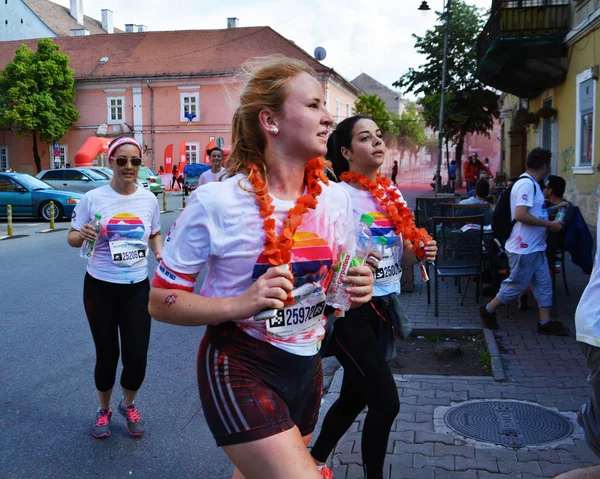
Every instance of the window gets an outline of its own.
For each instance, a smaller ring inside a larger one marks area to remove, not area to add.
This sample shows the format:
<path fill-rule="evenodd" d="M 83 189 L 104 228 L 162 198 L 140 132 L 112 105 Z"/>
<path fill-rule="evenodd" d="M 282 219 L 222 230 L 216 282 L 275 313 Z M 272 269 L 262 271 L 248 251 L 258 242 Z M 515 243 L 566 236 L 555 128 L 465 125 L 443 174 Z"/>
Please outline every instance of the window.
<path fill-rule="evenodd" d="M 590 68 L 577 76 L 577 105 L 576 128 L 576 164 L 573 168 L 573 172 L 577 174 L 594 174 L 594 163 L 593 159 L 594 149 L 595 96 L 596 81 Z"/>
<path fill-rule="evenodd" d="M 0 148 L 0 171 L 9 169 L 8 156 L 8 147 L 4 146 Z"/>
<path fill-rule="evenodd" d="M 335 120 L 337 123 L 340 119 L 340 100 L 338 99 L 336 99 L 336 105 Z"/>
<path fill-rule="evenodd" d="M 194 122 L 199 122 L 199 92 L 181 92 L 180 94 L 181 116 L 181 121 Z"/>
<path fill-rule="evenodd" d="M 186 142 L 186 158 L 187 164 L 197 164 L 199 161 L 198 152 L 199 154 L 199 143 L 192 143 Z"/>
<path fill-rule="evenodd" d="M 69 169 L 64 171 L 64 179 L 67 181 L 79 181 L 84 179 L 84 176 L 82 172 L 78 170 L 73 170 Z"/>
<path fill-rule="evenodd" d="M 15 190 L 15 183 L 14 183 L 8 178 L 4 177 L 0 177 L 0 192 L 14 192 Z"/>
<path fill-rule="evenodd" d="M 542 118 L 541 133 L 541 146 L 545 149 L 552 150 L 552 118 Z M 548 98 L 543 101 L 543 108 L 552 108 L 552 98 Z"/>
<path fill-rule="evenodd" d="M 61 145 L 54 149 L 50 144 L 50 156 L 53 160 L 53 165 L 50 165 L 55 168 L 66 167 L 68 160 L 67 149 L 67 145 Z"/>
<path fill-rule="evenodd" d="M 346 105 L 346 118 L 348 118 L 352 116 L 352 107 L 350 103 L 349 103 L 347 104 Z"/>
<path fill-rule="evenodd" d="M 124 109 L 125 105 L 125 97 L 107 97 L 108 116 L 107 121 L 108 124 L 116 124 L 125 122 L 125 113 Z"/>
<path fill-rule="evenodd" d="M 56 169 L 58 170 L 51 170 L 46 172 L 41 179 L 44 181 L 51 180 L 62 180 L 64 177 L 64 170 Z"/>

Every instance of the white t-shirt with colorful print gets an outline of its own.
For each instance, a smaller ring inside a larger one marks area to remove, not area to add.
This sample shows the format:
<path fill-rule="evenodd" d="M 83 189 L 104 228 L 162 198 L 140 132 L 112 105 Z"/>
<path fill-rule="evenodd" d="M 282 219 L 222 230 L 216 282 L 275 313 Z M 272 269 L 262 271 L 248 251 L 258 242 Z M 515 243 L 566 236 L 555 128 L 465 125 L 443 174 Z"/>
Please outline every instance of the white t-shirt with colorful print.
<path fill-rule="evenodd" d="M 383 247 L 383 258 L 379 263 L 375 278 L 373 296 L 381 296 L 400 292 L 401 268 L 401 260 L 403 249 L 403 241 L 402 236 L 395 235 L 393 223 L 385 211 L 369 191 L 357 189 L 346 183 L 339 183 L 351 196 L 355 228 L 357 228 L 362 214 L 368 214 L 374 217 L 374 221 L 370 228 L 374 241 L 374 247 L 381 252 Z M 385 245 L 380 245 L 380 237 L 385 238 Z"/>
<path fill-rule="evenodd" d="M 71 220 L 71 226 L 78 231 L 93 220 L 96 214 L 100 214 L 102 227 L 95 246 L 93 257 L 88 260 L 87 271 L 94 278 L 112 283 L 129 284 L 137 283 L 147 278 L 148 270 L 147 254 L 149 237 L 160 231 L 160 217 L 157 199 L 152 193 L 139 187 L 132 195 L 120 195 L 109 184 L 87 192 L 74 209 Z"/>
<path fill-rule="evenodd" d="M 236 297 L 245 292 L 257 278 L 266 272 L 269 266 L 263 254 L 265 234 L 263 230 L 264 220 L 259 213 L 259 208 L 250 185 L 242 174 L 217 183 L 210 183 L 194 191 L 186 208 L 181 214 L 167 236 L 162 254 L 163 258 L 156 271 L 152 286 L 193 291 L 196 278 L 206 264 L 208 270 L 199 294 L 208 297 Z M 324 333 L 324 294 L 322 283 L 333 262 L 337 261 L 341 249 L 354 241 L 350 199 L 344 189 L 335 184 L 324 185 L 316 209 L 304 214 L 294 237 L 295 242 L 292 253 L 292 270 L 294 278 L 294 294 L 297 298 L 295 306 L 283 309 L 267 331 L 267 321 L 258 321 L 251 318 L 234 321 L 242 330 L 251 336 L 294 354 L 310 357 L 318 352 Z M 275 230 L 278 235 L 288 212 L 295 202 L 273 198 Z M 287 333 L 277 333 L 279 327 Z"/>

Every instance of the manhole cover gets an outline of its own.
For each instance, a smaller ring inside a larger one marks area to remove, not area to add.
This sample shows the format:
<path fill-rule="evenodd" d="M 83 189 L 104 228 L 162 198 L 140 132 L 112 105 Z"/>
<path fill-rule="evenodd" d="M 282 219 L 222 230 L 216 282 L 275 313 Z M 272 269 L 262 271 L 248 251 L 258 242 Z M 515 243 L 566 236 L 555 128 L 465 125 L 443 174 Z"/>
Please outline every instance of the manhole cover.
<path fill-rule="evenodd" d="M 447 426 L 463 436 L 481 441 L 505 446 L 516 447 L 533 446 L 558 441 L 570 435 L 573 431 L 573 427 L 570 421 L 558 413 L 536 405 L 514 401 L 483 401 L 479 402 L 464 403 L 448 410 L 443 419 Z"/>

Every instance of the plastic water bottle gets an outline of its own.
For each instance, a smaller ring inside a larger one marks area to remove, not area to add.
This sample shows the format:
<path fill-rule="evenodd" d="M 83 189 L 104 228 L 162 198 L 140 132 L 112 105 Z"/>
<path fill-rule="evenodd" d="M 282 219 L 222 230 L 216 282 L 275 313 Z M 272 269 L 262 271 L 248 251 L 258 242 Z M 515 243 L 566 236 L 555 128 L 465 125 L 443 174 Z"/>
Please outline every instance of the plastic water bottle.
<path fill-rule="evenodd" d="M 374 220 L 372 216 L 367 214 L 363 214 L 360 219 L 360 223 L 355 233 L 356 239 L 356 247 L 354 253 L 346 252 L 342 252 L 327 293 L 327 304 L 336 309 L 335 316 L 343 316 L 345 312 L 350 309 L 351 303 L 349 295 L 345 290 L 346 285 L 342 282 L 342 278 L 348 275 L 349 268 L 360 266 L 369 255 L 373 247 L 373 239 L 370 228 Z"/>
<path fill-rule="evenodd" d="M 85 240 L 81 248 L 80 252 L 80 256 L 85 259 L 89 259 L 93 257 L 94 252 L 95 248 L 96 240 L 90 240 L 92 241 Z M 100 223 L 101 218 L 101 214 L 95 214 L 94 218 L 90 224 L 91 224 L 94 229 L 97 236 L 101 230 L 102 226 L 101 221 Z"/>
<path fill-rule="evenodd" d="M 561 207 L 558 211 L 555 218 L 555 221 L 560 222 L 562 222 L 563 221 L 566 214 L 566 209 Z"/>

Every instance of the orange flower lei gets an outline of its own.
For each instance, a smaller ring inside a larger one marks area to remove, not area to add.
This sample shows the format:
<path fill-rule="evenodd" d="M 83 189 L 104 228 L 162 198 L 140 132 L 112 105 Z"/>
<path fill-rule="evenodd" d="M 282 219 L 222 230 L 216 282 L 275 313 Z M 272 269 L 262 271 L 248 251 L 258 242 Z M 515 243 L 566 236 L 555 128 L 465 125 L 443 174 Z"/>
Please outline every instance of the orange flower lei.
<path fill-rule="evenodd" d="M 328 185 L 328 179 L 325 173 L 325 160 L 321 158 L 313 158 L 306 164 L 304 180 L 308 192 L 298 198 L 295 205 L 289 210 L 286 218 L 283 223 L 283 228 L 280 235 L 275 234 L 275 219 L 271 217 L 274 210 L 271 197 L 268 193 L 266 182 L 258 166 L 254 164 L 250 165 L 250 172 L 248 179 L 255 191 L 261 217 L 265 218 L 263 228 L 266 233 L 263 253 L 272 267 L 286 264 L 290 265 L 295 232 L 302 222 L 302 215 L 310 209 L 315 209 L 318 203 L 317 197 L 323 192 L 319 180 Z M 286 306 L 294 303 L 290 292 L 288 298 L 284 303 Z"/>
<path fill-rule="evenodd" d="M 394 225 L 396 234 L 402 234 L 403 238 L 411 241 L 417 258 L 422 259 L 426 254 L 424 248 L 417 246 L 421 240 L 425 244 L 432 239 L 425 229 L 417 228 L 414 221 L 414 215 L 401 199 L 401 196 L 395 188 L 391 188 L 391 181 L 377 173 L 376 182 L 367 178 L 362 174 L 358 174 L 348 171 L 340 175 L 341 180 L 349 183 L 354 182 L 358 183 L 369 191 L 373 197 L 387 213 Z"/>

